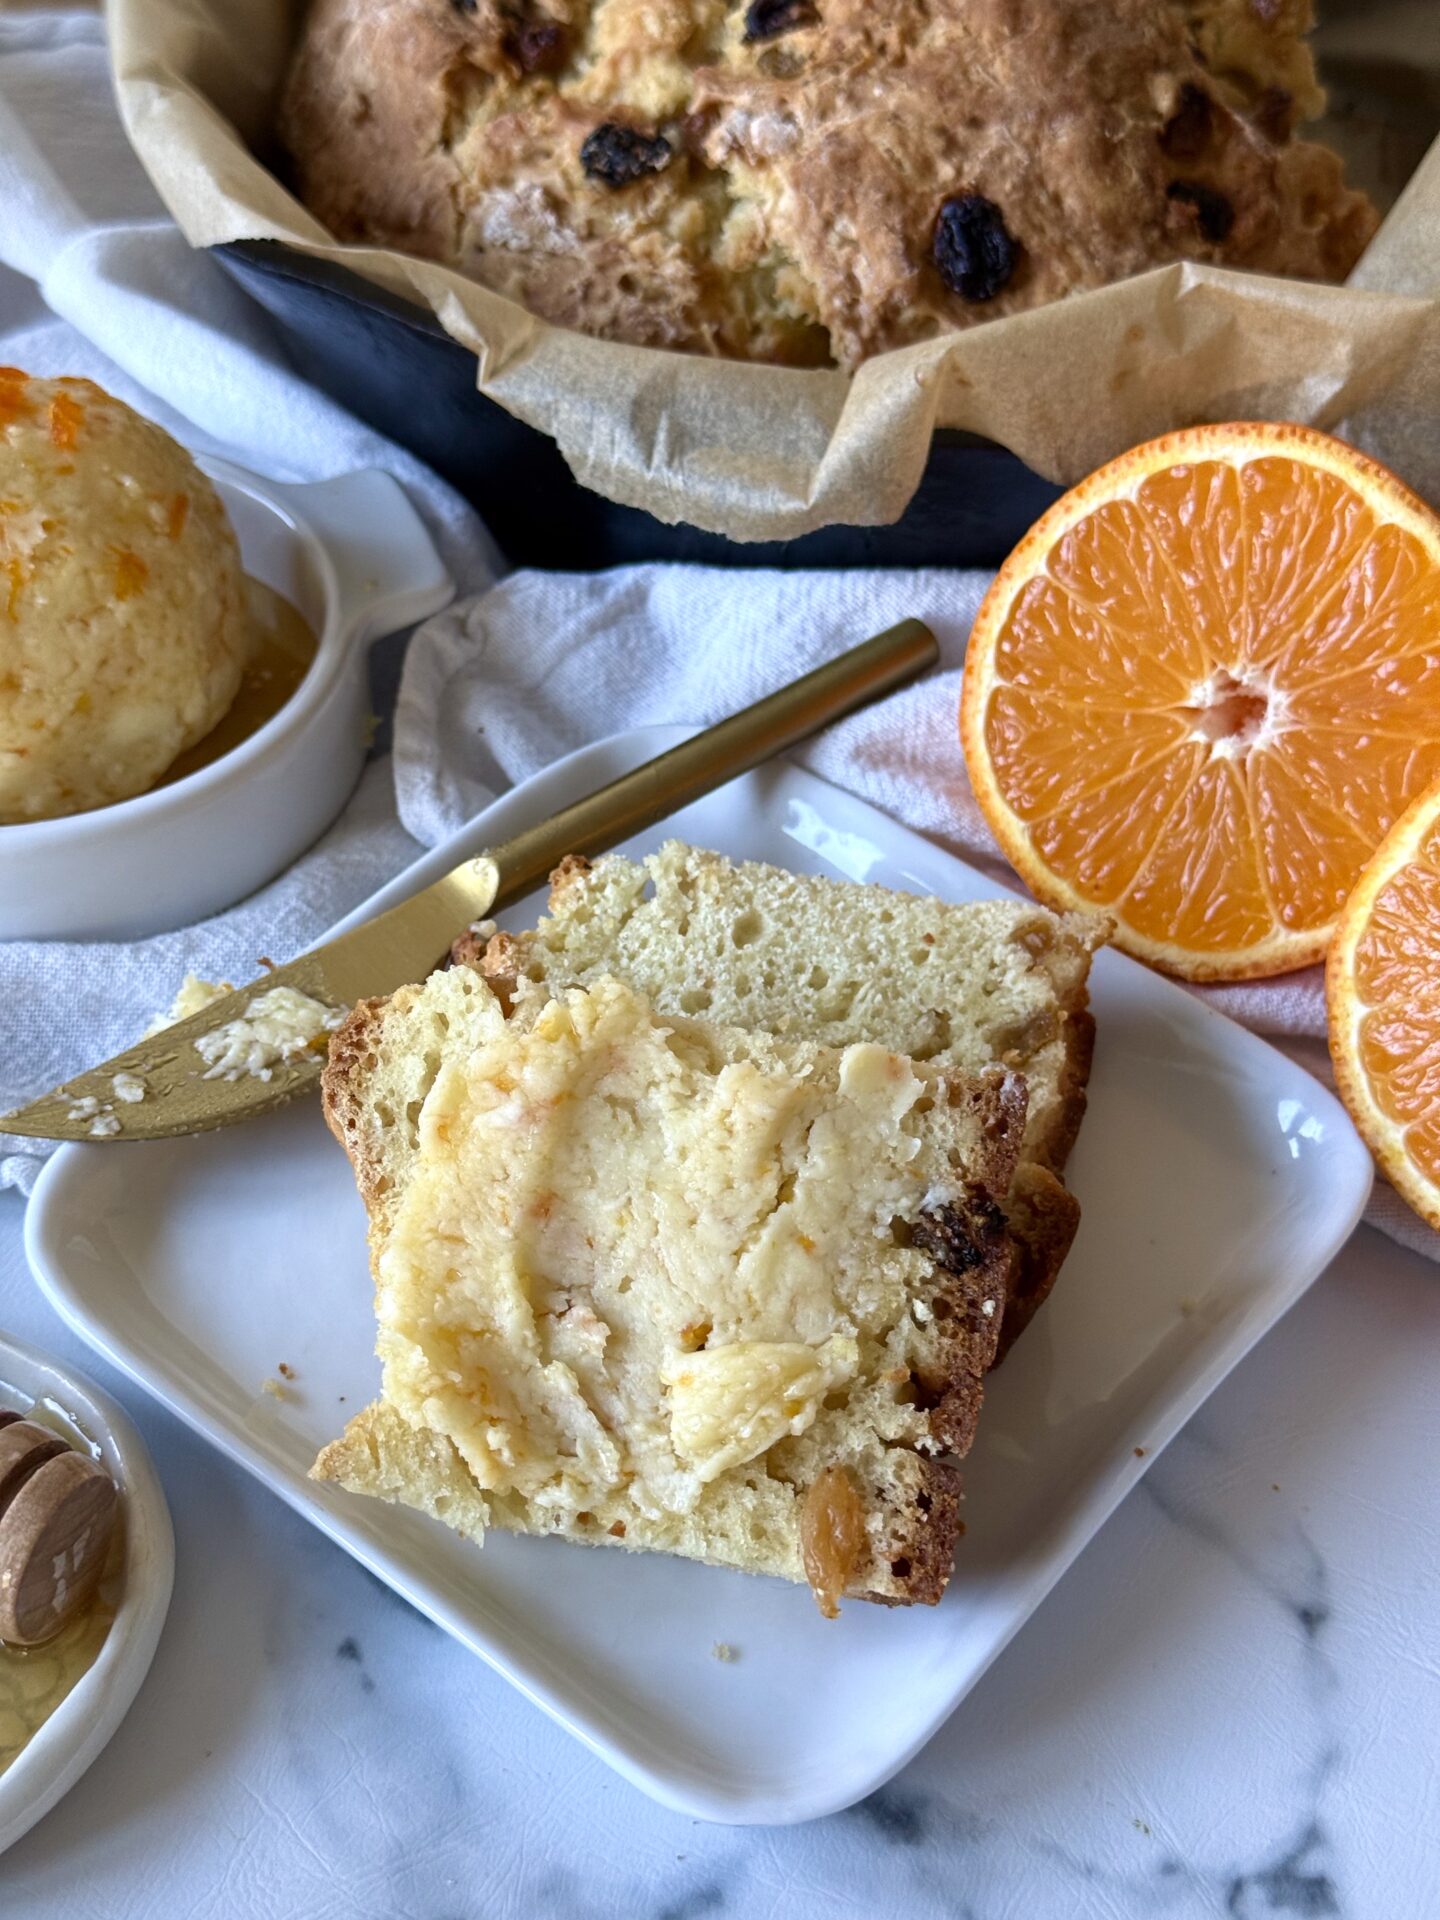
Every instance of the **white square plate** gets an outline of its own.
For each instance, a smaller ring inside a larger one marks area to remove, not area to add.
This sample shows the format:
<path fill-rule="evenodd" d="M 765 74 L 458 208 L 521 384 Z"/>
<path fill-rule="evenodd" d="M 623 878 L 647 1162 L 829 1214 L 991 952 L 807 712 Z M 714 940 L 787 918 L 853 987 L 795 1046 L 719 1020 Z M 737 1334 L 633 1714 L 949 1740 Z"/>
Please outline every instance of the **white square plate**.
<path fill-rule="evenodd" d="M 363 1213 L 346 1164 L 312 1102 L 219 1134 L 121 1149 L 70 1145 L 47 1165 L 28 1212 L 28 1251 L 41 1288 L 80 1335 L 504 1675 L 635 1784 L 676 1810 L 727 1822 L 793 1822 L 844 1807 L 884 1783 L 953 1710 L 1164 1445 L 1232 1367 L 1310 1284 L 1355 1226 L 1371 1184 L 1370 1160 L 1337 1100 L 1275 1050 L 1123 955 L 1102 953 L 1092 976 L 1098 1040 L 1088 1116 L 1069 1170 L 1084 1223 L 1055 1295 L 991 1383 L 967 1473 L 966 1532 L 944 1603 L 902 1612 L 854 1603 L 826 1624 L 803 1588 L 673 1560 L 497 1534 L 481 1551 L 424 1517 L 309 1482 L 310 1461 L 378 1388 Z M 640 852 L 672 834 L 725 853 L 960 900 L 994 893 L 986 878 L 860 802 L 783 761 L 733 783 L 629 845 Z M 679 729 L 637 730 L 581 751 L 512 792 L 351 917 L 357 920 L 683 737 Z M 283 1360 L 296 1376 L 283 1401 L 261 1390 Z M 538 899 L 504 917 L 517 927 L 533 920 Z M 738 1649 L 733 1663 L 712 1657 L 717 1641 Z"/>

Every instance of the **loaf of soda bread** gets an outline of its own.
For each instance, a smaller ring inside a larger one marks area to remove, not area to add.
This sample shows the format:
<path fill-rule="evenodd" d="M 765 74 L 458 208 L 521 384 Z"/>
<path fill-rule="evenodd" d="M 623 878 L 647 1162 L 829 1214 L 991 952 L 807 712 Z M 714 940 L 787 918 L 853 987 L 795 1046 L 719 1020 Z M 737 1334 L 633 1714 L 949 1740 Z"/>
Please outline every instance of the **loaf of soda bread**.
<path fill-rule="evenodd" d="M 311 0 L 286 86 L 278 126 L 299 195 L 339 241 L 376 243 L 446 262 L 556 324 L 639 345 L 806 365 L 856 366 L 868 357 L 1182 259 L 1325 281 L 1345 278 L 1375 229 L 1378 215 L 1328 148 L 1295 132 L 1323 106 L 1306 37 L 1311 0 L 670 0 Z"/>
<path fill-rule="evenodd" d="M 938 1600 L 950 1572 L 959 1527 L 957 1458 L 968 1449 L 1000 1322 L 1006 1246 L 1003 1209 L 1025 1128 L 1024 1080 L 998 1067 L 975 1076 L 860 1040 L 841 1049 L 655 1008 L 636 987 L 602 975 L 551 996 L 531 991 L 506 1004 L 475 968 L 457 967 L 355 1010 L 334 1038 L 323 1087 L 326 1118 L 348 1153 L 367 1208 L 384 1392 L 316 1461 L 316 1477 L 425 1510 L 473 1538 L 493 1527 L 676 1555 L 811 1583 L 827 1612 L 843 1593 L 898 1604 Z"/>
<path fill-rule="evenodd" d="M 548 991 L 613 973 L 635 985 L 661 1012 L 694 1014 L 836 1048 L 866 1041 L 970 1077 L 996 1064 L 1024 1076 L 1029 1100 L 1024 1140 L 1006 1205 L 1015 1247 L 1006 1296 L 1002 1353 L 1048 1294 L 1075 1234 L 1080 1210 L 1060 1178 L 1084 1113 L 1094 1030 L 1086 999 L 1091 955 L 1108 931 L 1104 919 L 1003 900 L 953 904 L 825 877 L 806 877 L 757 863 L 740 863 L 673 841 L 640 863 L 612 853 L 595 862 L 567 859 L 553 877 L 549 913 L 533 931 L 457 942 L 456 958 L 473 960 L 507 994 L 526 984 Z"/>

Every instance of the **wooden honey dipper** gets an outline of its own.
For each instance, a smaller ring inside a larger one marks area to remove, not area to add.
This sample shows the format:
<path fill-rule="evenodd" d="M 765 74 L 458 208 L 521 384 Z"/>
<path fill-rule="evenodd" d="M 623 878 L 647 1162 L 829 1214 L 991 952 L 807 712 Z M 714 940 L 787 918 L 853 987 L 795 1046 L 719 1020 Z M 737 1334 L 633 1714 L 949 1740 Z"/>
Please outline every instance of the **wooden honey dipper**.
<path fill-rule="evenodd" d="M 118 1496 L 112 1477 L 97 1462 L 71 1449 L 58 1434 L 9 1410 L 0 1410 L 0 1642 L 20 1647 L 37 1646 L 57 1634 L 91 1598 L 100 1578 L 114 1526 Z"/>

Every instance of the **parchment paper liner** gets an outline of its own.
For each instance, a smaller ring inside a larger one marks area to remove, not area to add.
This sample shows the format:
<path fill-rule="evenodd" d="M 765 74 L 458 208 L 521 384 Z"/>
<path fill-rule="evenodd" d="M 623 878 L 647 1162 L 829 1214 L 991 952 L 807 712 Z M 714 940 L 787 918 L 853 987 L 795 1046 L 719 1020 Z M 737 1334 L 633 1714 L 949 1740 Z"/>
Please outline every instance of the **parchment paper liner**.
<path fill-rule="evenodd" d="M 580 482 L 612 500 L 741 540 L 789 538 L 831 523 L 885 524 L 899 517 L 919 480 L 936 426 L 965 428 L 1008 447 L 1041 475 L 1067 483 L 1133 443 L 1187 422 L 1233 418 L 1283 418 L 1340 430 L 1394 466 L 1418 491 L 1440 501 L 1440 141 L 1430 149 L 1346 288 L 1318 286 L 1188 264 L 1165 267 L 1107 288 L 874 359 L 854 374 L 773 368 L 617 345 L 553 327 L 451 270 L 379 248 L 338 246 L 254 155 L 270 147 L 273 105 L 300 10 L 299 0 L 110 0 L 110 30 L 120 107 L 141 160 L 188 239 L 197 246 L 268 238 L 341 265 L 430 309 L 448 332 L 476 354 L 478 387 L 517 417 L 553 436 Z"/>

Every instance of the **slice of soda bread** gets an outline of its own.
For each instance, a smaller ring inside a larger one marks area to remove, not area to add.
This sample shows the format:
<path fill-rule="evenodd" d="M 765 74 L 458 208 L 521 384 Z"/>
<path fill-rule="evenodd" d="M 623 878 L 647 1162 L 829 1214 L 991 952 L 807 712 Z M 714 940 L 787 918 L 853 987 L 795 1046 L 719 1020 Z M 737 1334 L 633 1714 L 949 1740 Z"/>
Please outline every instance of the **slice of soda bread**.
<path fill-rule="evenodd" d="M 549 912 L 533 931 L 458 941 L 455 957 L 474 961 L 507 994 L 528 980 L 551 990 L 611 973 L 632 983 L 662 1012 L 688 1013 L 840 1048 L 863 1040 L 971 1076 L 996 1063 L 1020 1073 L 1028 1083 L 1029 1113 L 1019 1166 L 1005 1205 L 1015 1248 L 1007 1284 L 1001 1354 L 1049 1292 L 1078 1227 L 1079 1208 L 1060 1178 L 1084 1113 L 1094 1028 L 1086 1003 L 1090 957 L 1109 931 L 1105 919 L 1003 900 L 953 904 L 826 877 L 804 877 L 758 863 L 736 863 L 672 840 L 640 863 L 618 855 L 565 861 L 553 876 Z"/>
<path fill-rule="evenodd" d="M 509 1012 L 476 969 L 459 967 L 355 1010 L 334 1038 L 324 1081 L 325 1114 L 350 1157 L 367 1208 L 384 1392 L 316 1461 L 316 1476 L 424 1510 L 477 1538 L 490 1526 L 650 1550 L 811 1582 L 828 1611 L 842 1592 L 894 1603 L 935 1602 L 949 1577 L 959 1524 L 957 1457 L 969 1447 L 1000 1320 L 1006 1240 L 1001 1209 L 1025 1126 L 1024 1082 L 1003 1070 L 972 1078 L 865 1043 L 838 1050 L 655 1011 L 632 986 L 604 977 L 553 998 L 531 993 Z"/>

